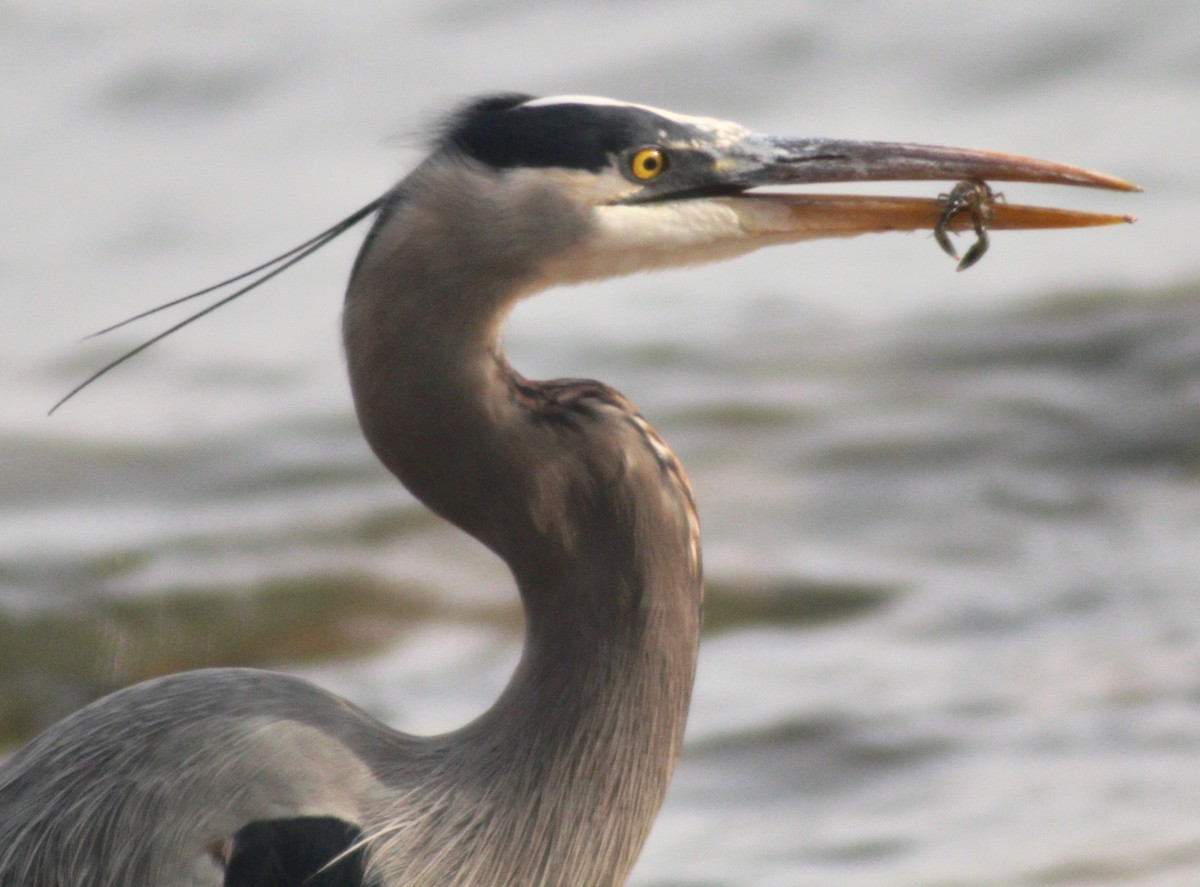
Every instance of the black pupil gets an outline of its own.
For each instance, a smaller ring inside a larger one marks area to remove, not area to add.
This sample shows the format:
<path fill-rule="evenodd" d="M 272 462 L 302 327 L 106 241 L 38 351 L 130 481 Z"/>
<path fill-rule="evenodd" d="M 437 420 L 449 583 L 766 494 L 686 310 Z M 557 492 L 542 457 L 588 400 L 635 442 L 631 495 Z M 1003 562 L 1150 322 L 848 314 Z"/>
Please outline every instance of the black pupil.
<path fill-rule="evenodd" d="M 657 156 L 651 155 L 644 157 L 643 166 L 646 171 L 654 171 L 658 168 L 659 162 Z"/>

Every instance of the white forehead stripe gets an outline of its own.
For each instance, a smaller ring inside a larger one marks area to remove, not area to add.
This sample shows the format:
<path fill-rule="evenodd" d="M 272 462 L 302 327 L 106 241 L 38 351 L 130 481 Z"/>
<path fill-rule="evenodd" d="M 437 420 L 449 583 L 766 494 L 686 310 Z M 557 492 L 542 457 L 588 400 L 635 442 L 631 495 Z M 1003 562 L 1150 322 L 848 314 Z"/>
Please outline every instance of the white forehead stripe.
<path fill-rule="evenodd" d="M 737 141 L 750 134 L 749 130 L 739 124 L 721 119 L 680 114 L 656 107 L 642 104 L 622 101 L 604 97 L 581 95 L 560 95 L 533 99 L 524 103 L 518 107 L 541 107 L 562 104 L 604 106 L 634 108 L 654 114 L 679 124 L 696 127 L 713 133 L 714 138 L 720 143 Z"/>

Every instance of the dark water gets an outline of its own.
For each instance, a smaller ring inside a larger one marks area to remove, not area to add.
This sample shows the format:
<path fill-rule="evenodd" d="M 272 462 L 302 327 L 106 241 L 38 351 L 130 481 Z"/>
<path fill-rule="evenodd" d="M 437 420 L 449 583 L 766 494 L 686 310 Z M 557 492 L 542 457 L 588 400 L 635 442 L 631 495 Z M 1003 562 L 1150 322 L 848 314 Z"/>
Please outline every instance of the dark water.
<path fill-rule="evenodd" d="M 1199 197 L 1200 19 L 1189 4 L 1158 3 L 1148 15 L 1118 3 L 893 6 L 881 3 L 381 4 L 308 11 L 279 3 L 205 3 L 132 15 L 122 2 L 86 10 L 19 2 L 0 10 L 0 56 L 5 57 L 0 331 L 0 737 L 12 743 L 103 691 L 158 672 L 224 662 L 295 668 L 410 731 L 448 730 L 481 711 L 501 689 L 518 652 L 520 621 L 503 565 L 425 513 L 370 457 L 351 415 L 334 334 L 338 298 L 355 244 L 341 244 L 277 287 L 156 349 L 48 421 L 44 409 L 89 370 L 138 341 L 133 331 L 76 347 L 77 335 L 278 252 L 372 198 L 416 155 L 413 143 L 379 144 L 457 96 L 497 87 L 608 94 L 739 119 L 765 130 L 982 145 L 1054 157 L 1124 174 L 1148 188 L 1136 198 L 1031 189 L 1010 198 L 1141 214 L 1133 229 L 995 237 L 987 259 L 964 275 L 921 235 L 802 246 L 719 266 L 552 295 L 520 309 L 508 332 L 514 363 L 529 376 L 592 375 L 622 388 L 671 442 L 691 474 L 703 518 L 711 603 L 687 755 L 634 882 L 643 885 L 1192 885 L 1200 871 L 1200 503 L 1200 262 L 1191 221 Z"/>

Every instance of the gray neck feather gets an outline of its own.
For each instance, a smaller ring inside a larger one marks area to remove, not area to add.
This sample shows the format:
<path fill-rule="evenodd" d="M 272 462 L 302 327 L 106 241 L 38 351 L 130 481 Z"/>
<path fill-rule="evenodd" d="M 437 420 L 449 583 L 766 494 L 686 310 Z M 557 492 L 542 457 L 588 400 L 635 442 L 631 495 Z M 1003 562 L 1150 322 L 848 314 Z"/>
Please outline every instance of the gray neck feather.
<path fill-rule="evenodd" d="M 517 378 L 499 351 L 499 326 L 516 299 L 540 287 L 540 263 L 567 251 L 588 232 L 588 217 L 548 187 L 432 159 L 405 182 L 393 208 L 385 210 L 361 254 L 345 303 L 344 336 L 356 406 L 366 436 L 380 459 L 427 505 L 495 550 L 511 567 L 525 606 L 527 634 L 524 656 L 509 687 L 491 710 L 457 733 L 431 739 L 420 761 L 378 764 L 403 797 L 379 804 L 367 833 L 380 874 L 413 885 L 515 887 L 613 887 L 624 882 L 659 808 L 677 757 L 693 680 L 700 619 L 700 573 L 689 491 L 669 452 L 620 396 L 597 384 L 541 386 Z M 463 176 L 490 177 L 487 187 L 470 187 Z M 521 219 L 526 229 L 512 232 L 511 219 Z"/>

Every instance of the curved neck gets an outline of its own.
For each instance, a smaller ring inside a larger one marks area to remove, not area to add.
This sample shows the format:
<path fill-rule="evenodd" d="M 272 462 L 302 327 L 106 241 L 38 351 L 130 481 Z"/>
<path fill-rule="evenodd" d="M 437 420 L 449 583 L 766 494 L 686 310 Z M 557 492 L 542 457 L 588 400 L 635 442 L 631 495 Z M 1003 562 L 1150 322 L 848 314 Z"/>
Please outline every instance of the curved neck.
<path fill-rule="evenodd" d="M 464 799 L 457 809 L 473 827 L 448 827 L 446 810 L 403 811 L 408 825 L 395 826 L 401 810 L 379 817 L 387 834 L 375 852 L 384 873 L 390 857 L 404 862 L 394 875 L 415 884 L 610 887 L 624 882 L 660 805 L 679 751 L 693 679 L 700 626 L 700 572 L 695 522 L 686 481 L 669 452 L 623 398 L 597 383 L 528 383 L 510 370 L 499 349 L 498 329 L 512 301 L 536 279 L 536 263 L 517 263 L 508 249 L 495 256 L 472 241 L 470 270 L 412 247 L 435 224 L 440 243 L 478 233 L 447 231 L 455 220 L 421 205 L 419 188 L 394 214 L 383 216 L 363 250 L 346 300 L 344 334 L 352 386 L 362 428 L 379 458 L 427 505 L 505 558 L 516 579 L 526 612 L 527 636 L 522 662 L 504 694 L 487 713 L 455 734 L 430 740 L 430 753 L 438 756 L 435 797 Z M 414 784 L 418 776 L 396 772 L 397 783 Z M 471 841 L 489 849 L 467 853 Z"/>

